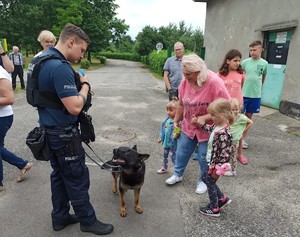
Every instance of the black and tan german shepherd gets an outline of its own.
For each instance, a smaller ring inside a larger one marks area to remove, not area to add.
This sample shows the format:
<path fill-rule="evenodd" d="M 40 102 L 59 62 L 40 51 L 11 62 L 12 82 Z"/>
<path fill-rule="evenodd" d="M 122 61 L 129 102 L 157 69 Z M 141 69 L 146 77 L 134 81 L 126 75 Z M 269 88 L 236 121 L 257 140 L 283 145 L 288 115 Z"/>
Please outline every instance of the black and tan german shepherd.
<path fill-rule="evenodd" d="M 136 144 L 133 148 L 125 147 L 120 147 L 113 150 L 113 159 L 104 164 L 113 165 L 112 171 L 113 179 L 112 191 L 115 193 L 117 192 L 117 181 L 119 177 L 119 188 L 120 210 L 120 215 L 124 218 L 127 214 L 124 196 L 126 191 L 129 189 L 134 189 L 134 197 L 135 211 L 140 214 L 144 211 L 143 210 L 140 204 L 139 197 L 141 188 L 144 182 L 145 174 L 146 167 L 144 161 L 148 159 L 150 155 L 148 154 L 138 154 Z M 115 166 L 118 166 L 121 168 L 116 168 Z"/>

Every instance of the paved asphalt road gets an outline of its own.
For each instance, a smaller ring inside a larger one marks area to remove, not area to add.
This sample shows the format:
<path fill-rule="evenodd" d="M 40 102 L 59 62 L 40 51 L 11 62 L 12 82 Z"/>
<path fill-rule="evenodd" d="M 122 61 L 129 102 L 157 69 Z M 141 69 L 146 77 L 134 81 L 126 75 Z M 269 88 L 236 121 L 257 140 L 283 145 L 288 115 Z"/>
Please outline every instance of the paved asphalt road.
<path fill-rule="evenodd" d="M 286 126 L 300 128 L 300 121 L 290 118 L 279 113 L 264 108 L 262 113 L 254 118 L 255 123 L 248 135 L 249 150 L 244 151 L 250 162 L 246 167 L 239 164 L 236 178 L 224 177 L 218 182 L 221 188 L 234 201 L 216 220 L 198 214 L 199 207 L 208 204 L 208 196 L 194 194 L 200 170 L 197 161 L 190 160 L 182 182 L 172 187 L 167 187 L 164 182 L 171 174 L 158 175 L 155 171 L 161 167 L 162 159 L 162 146 L 156 143 L 161 122 L 165 115 L 165 105 L 168 99 L 162 81 L 155 80 L 150 73 L 138 63 L 114 60 L 108 60 L 107 66 L 98 70 L 87 72 L 95 95 L 91 111 L 97 137 L 92 146 L 98 155 L 104 160 L 110 159 L 114 148 L 125 145 L 132 146 L 136 144 L 140 152 L 151 154 L 146 163 L 147 167 L 146 180 L 141 192 L 141 204 L 145 212 L 140 215 L 134 212 L 132 190 L 125 193 L 128 212 L 126 219 L 119 216 L 118 195 L 111 192 L 111 174 L 94 165 L 87 159 L 91 177 L 90 198 L 99 219 L 114 224 L 116 230 L 109 236 L 126 237 L 163 237 L 204 236 L 208 237 L 263 236 L 269 237 L 273 236 L 292 237 L 300 236 L 300 205 L 298 200 L 300 193 L 299 173 L 300 163 L 300 138 L 285 131 Z M 6 148 L 35 163 L 27 179 L 22 183 L 16 183 L 15 179 L 19 171 L 5 162 L 4 167 L 4 183 L 7 191 L 0 193 L 0 236 L 6 237 L 53 236 L 93 236 L 92 234 L 84 233 L 79 230 L 79 224 L 70 226 L 59 232 L 52 231 L 50 214 L 51 210 L 49 177 L 51 170 L 47 162 L 39 162 L 34 160 L 25 144 L 25 136 L 37 123 L 37 111 L 26 103 L 25 92 L 16 95 L 16 101 L 14 105 L 15 121 L 6 138 Z"/>

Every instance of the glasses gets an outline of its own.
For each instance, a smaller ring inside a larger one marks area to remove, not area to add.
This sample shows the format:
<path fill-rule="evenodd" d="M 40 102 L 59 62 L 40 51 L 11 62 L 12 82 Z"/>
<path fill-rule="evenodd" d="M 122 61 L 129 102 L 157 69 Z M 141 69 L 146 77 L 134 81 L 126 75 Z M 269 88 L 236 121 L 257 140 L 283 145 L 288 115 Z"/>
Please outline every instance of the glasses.
<path fill-rule="evenodd" d="M 182 48 L 177 48 L 179 49 L 175 49 L 175 52 L 180 51 L 182 51 Z"/>

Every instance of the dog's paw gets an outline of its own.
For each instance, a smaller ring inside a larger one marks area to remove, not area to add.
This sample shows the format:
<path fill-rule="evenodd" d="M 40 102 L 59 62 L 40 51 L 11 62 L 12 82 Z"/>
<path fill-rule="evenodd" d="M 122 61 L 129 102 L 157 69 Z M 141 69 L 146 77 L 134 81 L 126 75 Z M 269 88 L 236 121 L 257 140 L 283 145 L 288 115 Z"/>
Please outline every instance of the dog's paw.
<path fill-rule="evenodd" d="M 127 213 L 126 208 L 120 208 L 120 216 L 122 217 L 126 217 Z"/>
<path fill-rule="evenodd" d="M 115 193 L 117 192 L 117 185 L 115 184 L 113 184 L 112 188 L 112 192 Z"/>
<path fill-rule="evenodd" d="M 138 205 L 138 206 L 135 207 L 135 211 L 139 214 L 143 213 L 143 211 L 142 207 Z"/>

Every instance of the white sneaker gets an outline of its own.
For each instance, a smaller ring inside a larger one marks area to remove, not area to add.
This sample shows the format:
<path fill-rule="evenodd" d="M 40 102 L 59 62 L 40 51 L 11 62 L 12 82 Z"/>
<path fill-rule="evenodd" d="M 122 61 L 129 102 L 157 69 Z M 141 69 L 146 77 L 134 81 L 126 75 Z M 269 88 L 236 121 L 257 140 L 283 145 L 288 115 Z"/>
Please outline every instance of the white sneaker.
<path fill-rule="evenodd" d="M 202 181 L 200 181 L 199 183 L 198 181 L 197 187 L 195 191 L 197 194 L 202 194 L 206 193 L 207 189 L 207 188 L 206 184 Z"/>
<path fill-rule="evenodd" d="M 181 175 L 180 177 L 175 175 L 173 175 L 164 182 L 169 185 L 173 185 L 177 183 L 182 181 L 183 179 L 183 178 Z"/>

